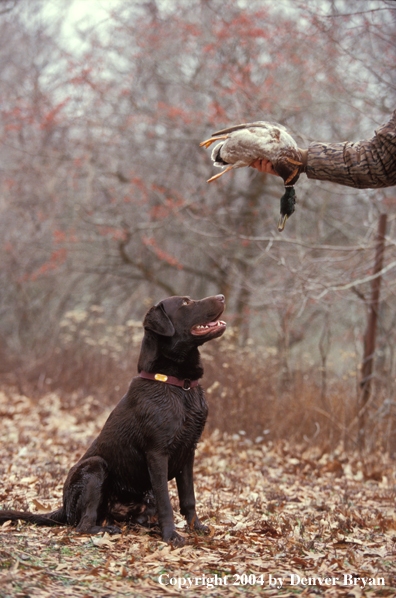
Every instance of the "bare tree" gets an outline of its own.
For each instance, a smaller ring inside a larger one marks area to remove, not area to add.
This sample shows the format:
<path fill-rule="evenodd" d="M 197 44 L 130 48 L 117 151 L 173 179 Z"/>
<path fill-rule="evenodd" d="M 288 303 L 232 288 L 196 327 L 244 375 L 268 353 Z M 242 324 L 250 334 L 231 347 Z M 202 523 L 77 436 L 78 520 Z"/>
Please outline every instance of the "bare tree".
<path fill-rule="evenodd" d="M 227 296 L 228 317 L 239 330 L 242 345 L 250 339 L 278 348 L 290 376 L 304 352 L 341 370 L 344 362 L 337 354 L 341 345 L 353 350 L 358 330 L 364 330 L 364 307 L 354 289 L 366 294 L 378 213 L 396 204 L 391 191 L 360 191 L 299 179 L 297 208 L 283 236 L 275 232 L 282 182 L 244 168 L 209 185 L 205 182 L 213 172 L 209 154 L 198 143 L 215 130 L 230 123 L 263 119 L 285 123 L 302 145 L 312 139 L 335 141 L 371 134 L 376 125 L 386 120 L 394 104 L 395 6 L 383 1 L 298 3 L 253 2 L 242 8 L 229 0 L 195 0 L 187 4 L 176 0 L 169 3 L 121 3 L 102 24 L 80 32 L 86 52 L 81 56 L 63 45 L 37 3 L 34 19 L 27 18 L 27 3 L 2 17 L 0 50 L 2 111 L 1 130 L 1 279 L 4 292 L 1 299 L 2 333 L 14 349 L 29 347 L 36 352 L 38 339 L 55 341 L 62 312 L 74 306 L 104 302 L 108 317 L 116 322 L 142 315 L 147 301 L 178 293 L 200 296 L 221 291 Z M 394 221 L 390 218 L 384 269 L 384 306 L 392 305 L 394 289 Z M 332 339 L 331 349 L 325 350 L 322 331 L 329 312 L 332 318 L 325 326 Z M 394 341 L 394 328 L 387 333 L 387 347 Z"/>

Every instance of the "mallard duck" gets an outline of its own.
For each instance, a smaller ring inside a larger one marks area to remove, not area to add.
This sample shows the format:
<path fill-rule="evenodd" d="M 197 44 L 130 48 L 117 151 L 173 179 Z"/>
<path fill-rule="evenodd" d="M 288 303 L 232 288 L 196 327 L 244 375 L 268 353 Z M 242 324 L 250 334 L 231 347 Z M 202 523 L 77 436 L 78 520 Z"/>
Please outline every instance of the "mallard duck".
<path fill-rule="evenodd" d="M 259 122 L 240 124 L 218 131 L 212 135 L 210 139 L 203 141 L 199 146 L 207 148 L 216 141 L 221 141 L 212 151 L 211 158 L 214 162 L 214 166 L 221 167 L 227 166 L 222 172 L 210 178 L 207 182 L 212 182 L 232 169 L 249 166 L 257 159 L 266 159 L 271 162 L 275 170 L 284 181 L 285 192 L 280 201 L 280 212 L 281 216 L 278 225 L 278 230 L 283 231 L 287 218 L 294 212 L 296 197 L 293 186 L 297 181 L 303 168 L 300 152 L 295 141 L 282 125 L 259 121 Z"/>

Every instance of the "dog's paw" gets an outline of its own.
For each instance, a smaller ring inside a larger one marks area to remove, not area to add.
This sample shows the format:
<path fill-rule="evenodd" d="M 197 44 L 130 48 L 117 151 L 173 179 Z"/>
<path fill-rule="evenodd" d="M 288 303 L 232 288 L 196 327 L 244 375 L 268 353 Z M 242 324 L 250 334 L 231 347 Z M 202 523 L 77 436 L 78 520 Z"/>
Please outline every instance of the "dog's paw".
<path fill-rule="evenodd" d="M 118 527 L 113 525 L 105 525 L 103 526 L 95 525 L 93 526 L 76 528 L 76 531 L 82 534 L 96 535 L 97 534 L 106 532 L 110 535 L 121 534 L 122 530 Z"/>
<path fill-rule="evenodd" d="M 168 532 L 164 533 L 163 534 L 163 540 L 168 543 L 173 545 L 175 547 L 181 547 L 185 545 L 186 540 L 182 537 L 173 529 Z"/>
<path fill-rule="evenodd" d="M 120 534 L 122 533 L 122 531 L 118 526 L 112 525 L 106 525 L 101 528 L 102 530 L 102 531 L 106 532 L 111 535 Z"/>
<path fill-rule="evenodd" d="M 210 532 L 210 528 L 207 526 L 199 522 L 198 524 L 194 524 L 193 526 L 193 530 L 199 533 L 205 534 L 209 534 Z"/>
<path fill-rule="evenodd" d="M 172 536 L 168 543 L 172 544 L 175 547 L 181 547 L 185 545 L 186 541 L 186 540 L 177 533 L 175 532 Z"/>
<path fill-rule="evenodd" d="M 201 522 L 196 514 L 195 513 L 191 520 L 187 517 L 187 524 L 190 530 L 193 531 L 200 533 L 206 534 L 210 533 L 210 528 L 207 526 L 201 523 Z"/>

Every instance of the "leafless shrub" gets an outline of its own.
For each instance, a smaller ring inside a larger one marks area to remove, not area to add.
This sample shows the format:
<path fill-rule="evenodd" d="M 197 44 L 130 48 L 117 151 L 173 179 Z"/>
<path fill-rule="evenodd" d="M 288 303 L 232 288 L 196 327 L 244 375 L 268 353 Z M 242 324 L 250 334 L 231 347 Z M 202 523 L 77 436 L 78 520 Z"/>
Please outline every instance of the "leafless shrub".
<path fill-rule="evenodd" d="M 209 417 L 206 430 L 210 433 L 217 429 L 249 443 L 288 441 L 301 444 L 307 447 L 317 447 L 319 452 L 325 452 L 341 446 L 345 449 L 356 449 L 358 395 L 360 388 L 354 375 L 340 377 L 329 368 L 326 373 L 327 382 L 325 401 L 323 396 L 322 371 L 313 364 L 287 372 L 286 381 L 281 358 L 274 348 L 246 346 L 242 348 L 237 345 L 238 336 L 230 329 L 224 338 L 202 349 L 202 357 L 205 369 L 203 384 L 209 405 Z M 142 333 L 141 323 L 130 321 L 124 326 L 109 326 L 97 307 L 85 312 L 70 312 L 65 315 L 59 345 L 53 353 L 36 365 L 14 374 L 14 386 L 17 378 L 25 395 L 41 397 L 45 392 L 55 391 L 59 394 L 64 409 L 76 410 L 79 421 L 95 418 L 103 411 L 114 406 L 125 392 L 132 377 L 138 373 L 136 367 Z M 373 397 L 368 407 L 369 426 L 366 431 L 366 445 L 368 449 L 380 447 L 393 454 L 396 447 L 396 411 L 394 403 L 389 398 L 387 387 L 381 386 L 380 379 L 374 388 Z M 3 377 L 1 381 L 10 383 L 11 378 Z"/>

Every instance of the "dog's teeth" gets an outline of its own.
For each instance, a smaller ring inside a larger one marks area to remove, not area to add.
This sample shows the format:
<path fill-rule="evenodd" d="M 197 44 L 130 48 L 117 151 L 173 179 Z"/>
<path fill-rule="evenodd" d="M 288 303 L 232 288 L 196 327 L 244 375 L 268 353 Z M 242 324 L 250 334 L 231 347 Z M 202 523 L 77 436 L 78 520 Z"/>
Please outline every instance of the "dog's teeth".
<path fill-rule="evenodd" d="M 197 324 L 196 329 L 200 329 L 204 330 L 205 329 L 209 329 L 217 326 L 221 326 L 224 325 L 224 322 L 219 320 L 209 325 L 198 325 Z"/>

